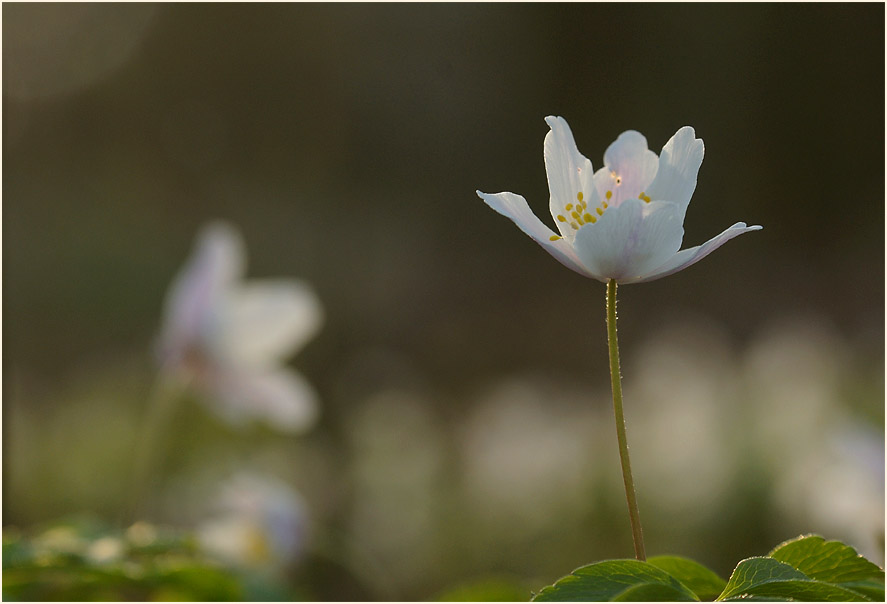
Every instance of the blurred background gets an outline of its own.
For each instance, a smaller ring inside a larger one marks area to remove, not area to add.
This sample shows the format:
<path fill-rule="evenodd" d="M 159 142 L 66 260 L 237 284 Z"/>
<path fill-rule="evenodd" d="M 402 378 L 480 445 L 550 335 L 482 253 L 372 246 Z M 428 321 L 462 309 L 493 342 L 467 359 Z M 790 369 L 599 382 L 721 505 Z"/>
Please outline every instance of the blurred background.
<path fill-rule="evenodd" d="M 3 531 L 27 531 L 78 513 L 122 526 L 134 446 L 157 369 L 153 352 L 167 287 L 190 253 L 200 226 L 221 218 L 239 227 L 247 245 L 250 277 L 297 277 L 313 284 L 327 313 L 323 330 L 290 361 L 320 394 L 321 418 L 314 430 L 294 438 L 260 425 L 235 431 L 186 396 L 163 437 L 161 475 L 144 520 L 189 531 L 200 524 L 219 481 L 245 468 L 269 475 L 299 494 L 308 519 L 301 556 L 287 562 L 282 581 L 304 584 L 308 599 L 430 599 L 467 584 L 508 585 L 527 595 L 586 562 L 632 555 L 609 396 L 603 285 L 567 270 L 474 195 L 476 190 L 518 192 L 551 225 L 542 149 L 546 114 L 566 117 L 582 152 L 599 168 L 605 148 L 625 129 L 640 130 L 656 153 L 680 126 L 693 125 L 707 150 L 685 225 L 685 247 L 700 244 L 737 221 L 764 225 L 689 269 L 660 281 L 620 288 L 620 327 L 628 432 L 648 552 L 693 556 L 726 577 L 740 558 L 764 554 L 781 541 L 809 531 L 844 540 L 878 563 L 884 563 L 884 6 L 879 4 L 768 5 L 508 4 L 4 4 L 3 9 Z"/>

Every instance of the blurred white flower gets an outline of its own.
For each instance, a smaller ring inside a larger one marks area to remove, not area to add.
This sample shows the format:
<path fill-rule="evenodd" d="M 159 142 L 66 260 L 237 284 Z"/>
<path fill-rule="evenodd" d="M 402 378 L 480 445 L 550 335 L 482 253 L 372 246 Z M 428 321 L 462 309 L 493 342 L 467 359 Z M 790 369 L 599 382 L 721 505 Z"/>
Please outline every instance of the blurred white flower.
<path fill-rule="evenodd" d="M 509 192 L 494 194 L 476 193 L 492 208 L 512 221 L 564 265 L 580 274 L 605 282 L 613 278 L 620 284 L 650 281 L 675 273 L 697 262 L 735 236 L 763 228 L 738 222 L 704 244 L 679 251 L 683 239 L 685 214 L 696 186 L 697 173 L 703 160 L 704 146 L 692 127 L 684 126 L 664 146 L 660 156 L 649 150 L 644 136 L 635 131 L 624 131 L 604 153 L 604 166 L 595 172 L 590 161 L 579 152 L 567 122 L 563 117 L 547 116 L 546 121 L 551 129 L 544 140 L 544 155 L 550 191 L 550 211 L 560 234 L 555 234 L 534 215 L 523 197 Z"/>
<path fill-rule="evenodd" d="M 760 452 L 769 451 L 778 444 L 780 455 L 767 455 L 768 465 L 778 473 L 790 473 L 794 464 L 802 463 L 820 448 L 823 435 L 829 433 L 842 413 L 841 380 L 848 370 L 848 354 L 847 344 L 835 327 L 823 318 L 811 315 L 778 318 L 762 329 L 760 335 L 752 341 L 745 356 L 745 371 L 747 382 L 747 398 L 746 415 L 751 422 L 749 436 L 757 441 L 754 446 Z"/>
<path fill-rule="evenodd" d="M 351 538 L 348 555 L 353 565 L 367 570 L 367 581 L 387 599 L 393 599 L 390 582 L 394 581 L 403 586 L 417 585 L 418 578 L 433 575 L 446 551 L 442 536 L 452 534 L 452 528 L 442 515 L 449 492 L 446 477 L 445 443 L 440 420 L 433 411 L 434 406 L 421 390 L 397 388 L 383 388 L 364 399 L 348 414 L 344 424 L 348 438 L 348 450 L 352 452 L 351 485 L 353 498 L 348 533 Z"/>
<path fill-rule="evenodd" d="M 87 556 L 93 563 L 102 565 L 116 562 L 125 554 L 125 547 L 123 541 L 118 538 L 110 536 L 104 536 L 91 543 L 87 551 Z"/>
<path fill-rule="evenodd" d="M 163 371 L 183 378 L 202 392 L 213 410 L 235 426 L 251 419 L 261 419 L 279 429 L 292 432 L 312 427 L 318 413 L 317 396 L 312 386 L 299 374 L 285 367 L 281 361 L 313 338 L 324 320 L 321 304 L 309 285 L 294 279 L 255 280 L 241 283 L 245 263 L 243 243 L 237 231 L 228 224 L 215 221 L 201 231 L 193 254 L 172 284 L 165 301 L 164 323 L 160 337 L 159 353 Z"/>
<path fill-rule="evenodd" d="M 606 423 L 598 418 L 587 394 L 579 396 L 570 384 L 561 384 L 556 388 L 532 379 L 514 378 L 497 384 L 474 405 L 461 431 L 459 447 L 464 456 L 463 481 L 472 509 L 484 515 L 487 524 L 505 523 L 511 533 L 515 522 L 520 522 L 522 535 L 542 533 L 572 514 L 587 508 L 588 478 L 594 475 L 594 467 L 601 459 L 596 450 L 597 442 L 611 443 L 600 430 Z"/>
<path fill-rule="evenodd" d="M 631 436 L 634 443 L 631 453 L 638 452 L 635 475 L 642 486 L 641 495 L 650 498 L 660 510 L 679 518 L 684 526 L 707 521 L 721 509 L 732 478 L 735 459 L 731 446 L 732 410 L 738 379 L 734 372 L 728 338 L 716 326 L 697 319 L 674 324 L 661 330 L 645 341 L 627 365 L 637 366 L 624 388 L 633 404 L 626 411 Z"/>
<path fill-rule="evenodd" d="M 283 567 L 297 559 L 304 550 L 307 534 L 307 511 L 302 498 L 293 488 L 275 478 L 250 472 L 244 471 L 235 475 L 222 485 L 214 505 L 215 511 L 197 528 L 197 537 L 201 547 L 208 553 L 228 563 L 245 567 L 272 569 Z"/>
<path fill-rule="evenodd" d="M 820 435 L 819 445 L 815 450 L 811 447 L 807 458 L 796 463 L 776 482 L 776 500 L 783 512 L 806 530 L 832 536 L 847 542 L 868 558 L 880 564 L 884 562 L 883 544 L 885 523 L 884 475 L 885 465 L 883 433 L 872 425 L 846 415 L 834 420 L 828 432 Z"/>

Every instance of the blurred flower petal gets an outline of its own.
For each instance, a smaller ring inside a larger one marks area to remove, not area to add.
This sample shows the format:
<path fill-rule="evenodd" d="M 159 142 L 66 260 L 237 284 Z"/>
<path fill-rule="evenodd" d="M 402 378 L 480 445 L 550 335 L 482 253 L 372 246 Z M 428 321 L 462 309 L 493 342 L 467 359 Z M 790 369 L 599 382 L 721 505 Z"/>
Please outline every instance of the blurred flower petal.
<path fill-rule="evenodd" d="M 259 569 L 276 569 L 294 561 L 304 549 L 307 532 L 307 515 L 305 505 L 300 495 L 290 486 L 272 477 L 243 470 L 221 485 L 214 504 L 215 510 L 197 529 L 198 541 L 203 549 L 229 563 Z"/>
<path fill-rule="evenodd" d="M 250 420 L 262 420 L 282 431 L 291 432 L 301 432 L 313 426 L 318 416 L 318 398 L 315 390 L 299 373 L 283 368 L 270 371 L 250 371 L 237 374 L 230 372 L 221 373 L 209 386 L 216 398 L 216 409 L 221 416 L 234 425 L 243 424 Z"/>
<path fill-rule="evenodd" d="M 218 346 L 229 354 L 229 361 L 246 366 L 265 366 L 296 351 L 318 332 L 322 322 L 323 312 L 318 298 L 307 284 L 293 280 L 256 281 L 229 292 L 222 302 L 221 323 Z"/>
<path fill-rule="evenodd" d="M 318 415 L 317 394 L 305 379 L 281 365 L 283 358 L 293 353 L 317 333 L 322 322 L 323 310 L 319 300 L 307 283 L 292 278 L 241 283 L 245 262 L 243 241 L 232 226 L 217 221 L 202 229 L 194 254 L 176 278 L 167 297 L 165 320 L 160 339 L 161 362 L 165 370 L 185 377 L 208 397 L 209 406 L 227 421 L 239 426 L 249 419 L 261 419 L 283 431 L 295 432 L 311 428 Z"/>

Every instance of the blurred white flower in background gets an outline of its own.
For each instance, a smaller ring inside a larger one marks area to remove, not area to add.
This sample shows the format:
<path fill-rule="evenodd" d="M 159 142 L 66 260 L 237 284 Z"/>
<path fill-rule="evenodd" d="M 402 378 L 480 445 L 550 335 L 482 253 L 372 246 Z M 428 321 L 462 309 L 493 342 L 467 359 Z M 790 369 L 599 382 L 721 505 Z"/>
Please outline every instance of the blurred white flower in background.
<path fill-rule="evenodd" d="M 627 364 L 637 367 L 626 372 L 633 377 L 626 381 L 626 392 L 632 403 L 626 410 L 633 452 L 638 451 L 635 473 L 642 488 L 639 492 L 661 510 L 678 517 L 683 526 L 705 522 L 725 504 L 736 461 L 736 454 L 732 446 L 734 426 L 731 420 L 738 378 L 735 370 L 727 335 L 714 324 L 698 319 L 679 322 L 664 328 L 645 341 Z"/>
<path fill-rule="evenodd" d="M 350 468 L 353 500 L 348 530 L 351 539 L 349 555 L 355 568 L 365 568 L 364 578 L 385 598 L 395 598 L 390 586 L 395 583 L 407 590 L 439 572 L 453 526 L 444 525 L 441 515 L 447 492 L 445 485 L 446 445 L 440 419 L 434 411 L 434 405 L 421 388 L 383 388 L 364 399 L 348 413 L 344 424 L 353 461 Z"/>
<path fill-rule="evenodd" d="M 776 319 L 749 348 L 746 361 L 749 406 L 746 411 L 751 420 L 749 435 L 757 441 L 753 450 L 761 451 L 774 485 L 774 500 L 787 522 L 798 531 L 820 533 L 828 538 L 844 540 L 873 561 L 884 563 L 884 432 L 873 423 L 865 423 L 850 410 L 843 388 L 847 375 L 853 375 L 847 343 L 836 328 L 823 318 L 815 316 Z"/>
<path fill-rule="evenodd" d="M 166 297 L 164 321 L 159 343 L 159 352 L 162 370 L 196 387 L 213 411 L 232 424 L 238 425 L 252 419 L 260 419 L 281 430 L 295 432 L 310 428 L 318 417 L 317 393 L 302 376 L 283 365 L 283 359 L 300 348 L 317 333 L 323 321 L 323 308 L 309 284 L 293 279 L 269 279 L 241 282 L 245 263 L 243 242 L 235 229 L 226 223 L 213 222 L 202 229 L 192 256 L 175 279 Z"/>
<path fill-rule="evenodd" d="M 520 524 L 522 534 L 542 532 L 563 521 L 567 514 L 576 514 L 588 507 L 589 480 L 594 476 L 596 465 L 603 466 L 598 443 L 612 444 L 605 417 L 596 413 L 596 407 L 606 411 L 606 406 L 593 405 L 588 394 L 577 394 L 581 390 L 565 384 L 554 387 L 530 379 L 514 378 L 496 384 L 473 406 L 460 434 L 459 448 L 464 459 L 463 480 L 470 507 L 483 516 L 487 524 L 505 523 L 511 533 L 516 522 Z"/>
<path fill-rule="evenodd" d="M 774 319 L 749 345 L 745 361 L 749 406 L 747 413 L 754 423 L 749 434 L 759 440 L 756 449 L 763 451 L 777 449 L 780 455 L 771 458 L 772 463 L 788 466 L 807 457 L 811 450 L 820 447 L 819 436 L 829 431 L 843 404 L 840 393 L 841 380 L 848 370 L 848 352 L 846 343 L 834 327 L 821 317 L 811 316 L 795 316 Z"/>
<path fill-rule="evenodd" d="M 198 542 L 206 552 L 230 564 L 250 568 L 279 569 L 297 560 L 304 550 L 307 538 L 307 511 L 303 499 L 292 487 L 276 478 L 248 471 L 240 471 L 221 486 L 211 514 L 197 529 Z"/>
<path fill-rule="evenodd" d="M 868 558 L 879 564 L 884 564 L 884 539 L 885 517 L 884 478 L 885 466 L 884 435 L 869 424 L 846 416 L 834 425 L 821 443 L 819 448 L 776 485 L 777 502 L 785 514 L 800 518 L 809 530 L 847 542 Z"/>

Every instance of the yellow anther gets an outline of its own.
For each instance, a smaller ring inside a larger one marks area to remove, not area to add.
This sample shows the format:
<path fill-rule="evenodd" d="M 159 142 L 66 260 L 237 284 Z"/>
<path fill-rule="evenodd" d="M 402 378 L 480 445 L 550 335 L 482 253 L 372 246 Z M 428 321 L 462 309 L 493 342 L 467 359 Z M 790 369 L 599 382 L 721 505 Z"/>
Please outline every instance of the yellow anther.
<path fill-rule="evenodd" d="M 571 222 L 570 224 L 571 226 L 574 230 L 578 230 L 579 229 L 579 225 L 575 222 Z"/>
<path fill-rule="evenodd" d="M 549 237 L 550 241 L 555 241 L 561 239 L 562 237 L 558 235 L 553 235 Z"/>
<path fill-rule="evenodd" d="M 578 220 L 577 221 L 580 226 L 585 224 L 585 221 L 580 217 L 576 219 Z"/>
<path fill-rule="evenodd" d="M 559 214 L 558 216 L 557 214 L 557 220 L 561 222 L 567 222 L 567 220 L 565 216 Z"/>
<path fill-rule="evenodd" d="M 604 213 L 604 209 L 600 207 L 596 208 L 597 215 L 601 215 Z"/>
<path fill-rule="evenodd" d="M 575 219 L 579 219 L 580 217 L 579 213 L 575 210 L 571 212 L 571 216 Z"/>
<path fill-rule="evenodd" d="M 639 196 L 639 198 L 647 203 L 651 203 L 651 198 L 648 196 L 643 192 L 641 192 Z"/>
<path fill-rule="evenodd" d="M 583 201 L 583 197 L 584 197 L 582 190 L 577 193 L 577 200 L 581 202 Z"/>
<path fill-rule="evenodd" d="M 588 222 L 589 222 L 593 224 L 597 221 L 597 218 L 591 215 L 588 215 Z"/>
<path fill-rule="evenodd" d="M 608 190 L 605 195 L 606 199 L 609 200 L 612 198 L 612 191 Z"/>
<path fill-rule="evenodd" d="M 590 213 L 586 213 L 583 217 L 584 222 L 592 222 L 596 220 Z"/>
<path fill-rule="evenodd" d="M 608 204 L 605 200 L 603 203 L 602 201 L 602 206 L 604 209 L 608 208 Z"/>
<path fill-rule="evenodd" d="M 572 203 L 565 205 L 566 212 L 567 211 L 571 211 L 573 208 L 574 207 Z"/>

